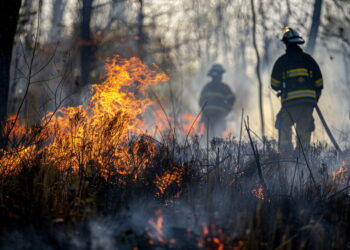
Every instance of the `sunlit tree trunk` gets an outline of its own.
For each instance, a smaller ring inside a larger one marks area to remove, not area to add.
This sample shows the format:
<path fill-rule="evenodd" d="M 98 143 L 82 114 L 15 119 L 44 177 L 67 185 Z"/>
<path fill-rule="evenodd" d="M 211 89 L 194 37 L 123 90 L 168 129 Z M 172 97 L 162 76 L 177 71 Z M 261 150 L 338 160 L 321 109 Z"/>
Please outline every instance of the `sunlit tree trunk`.
<path fill-rule="evenodd" d="M 10 70 L 12 51 L 17 24 L 19 15 L 19 11 L 21 6 L 21 0 L 12 0 L 10 1 L 0 1 L 0 18 L 1 22 L 0 29 L 0 123 L 4 122 L 6 120 L 7 112 L 8 93 L 9 89 L 10 79 Z"/>
<path fill-rule="evenodd" d="M 260 71 L 260 67 L 261 61 L 257 43 L 256 34 L 256 13 L 255 9 L 254 0 L 251 0 L 252 20 L 252 25 L 253 45 L 256 53 L 257 61 L 256 68 L 256 72 L 258 80 L 259 88 L 258 86 L 259 99 L 258 97 L 259 103 L 260 118 L 261 126 L 261 134 L 264 140 L 265 138 L 265 129 L 264 122 L 263 103 L 263 96 L 262 81 Z"/>
<path fill-rule="evenodd" d="M 309 36 L 308 42 L 306 47 L 306 51 L 311 54 L 313 54 L 315 49 L 316 41 L 321 20 L 320 20 L 323 1 L 324 0 L 315 0 L 314 3 L 314 8 L 312 18 L 312 22 L 310 31 Z"/>
<path fill-rule="evenodd" d="M 285 0 L 285 5 L 287 9 L 287 13 L 285 14 L 283 23 L 283 27 L 285 27 L 289 25 L 289 20 L 291 15 L 292 15 L 290 2 L 289 0 Z"/>
<path fill-rule="evenodd" d="M 54 0 L 52 4 L 52 13 L 50 37 L 52 41 L 59 41 L 61 37 L 61 25 L 64 14 L 65 7 L 64 0 Z"/>
<path fill-rule="evenodd" d="M 90 27 L 91 18 L 92 12 L 92 8 L 93 0 L 82 0 L 81 18 L 80 29 L 80 41 L 81 45 L 80 50 L 81 61 L 80 59 L 81 69 L 81 78 L 82 84 L 86 84 L 85 85 L 89 83 L 89 75 L 91 70 L 90 63 L 92 55 L 92 43 Z"/>

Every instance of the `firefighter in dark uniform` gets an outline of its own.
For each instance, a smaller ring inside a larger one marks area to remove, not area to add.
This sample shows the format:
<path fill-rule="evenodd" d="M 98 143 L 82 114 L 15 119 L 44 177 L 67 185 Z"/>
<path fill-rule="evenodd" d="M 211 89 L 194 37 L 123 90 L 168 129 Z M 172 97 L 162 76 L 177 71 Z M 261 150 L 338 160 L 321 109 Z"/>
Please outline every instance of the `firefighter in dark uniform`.
<path fill-rule="evenodd" d="M 218 64 L 214 64 L 208 73 L 208 74 L 212 79 L 203 89 L 200 96 L 199 105 L 204 108 L 202 113 L 202 117 L 201 122 L 203 122 L 209 134 L 209 137 L 221 137 L 223 133 L 226 129 L 226 122 L 225 118 L 232 110 L 235 100 L 235 96 L 228 85 L 222 82 L 222 76 L 225 71 L 222 65 Z"/>
<path fill-rule="evenodd" d="M 296 139 L 298 149 L 301 146 L 306 149 L 310 146 L 311 133 L 314 129 L 314 120 L 312 114 L 315 106 L 320 98 L 323 87 L 323 78 L 319 67 L 315 60 L 309 55 L 305 53 L 298 45 L 305 42 L 303 38 L 292 28 L 286 27 L 283 32 L 283 36 L 282 40 L 286 46 L 286 53 L 276 61 L 271 74 L 271 85 L 272 89 L 278 92 L 281 98 L 282 106 L 276 120 L 276 127 L 279 131 L 279 149 L 281 153 L 291 153 L 293 149 L 292 142 L 292 127 L 295 123 L 297 136 Z"/>

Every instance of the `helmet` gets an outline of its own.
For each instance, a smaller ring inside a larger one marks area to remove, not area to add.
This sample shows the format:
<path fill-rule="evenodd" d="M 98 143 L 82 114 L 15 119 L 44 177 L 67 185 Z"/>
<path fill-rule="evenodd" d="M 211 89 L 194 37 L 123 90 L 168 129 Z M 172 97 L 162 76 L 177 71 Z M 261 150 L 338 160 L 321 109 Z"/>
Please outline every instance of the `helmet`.
<path fill-rule="evenodd" d="M 223 74 L 225 71 L 226 73 L 226 71 L 221 64 L 214 64 L 210 70 L 209 69 L 208 76 L 212 76 L 213 77 L 218 75 L 219 74 Z"/>
<path fill-rule="evenodd" d="M 305 40 L 301 37 L 297 31 L 287 26 L 287 27 L 284 28 L 283 32 L 283 36 L 281 40 L 282 41 L 285 43 L 290 43 L 301 44 L 305 43 Z"/>

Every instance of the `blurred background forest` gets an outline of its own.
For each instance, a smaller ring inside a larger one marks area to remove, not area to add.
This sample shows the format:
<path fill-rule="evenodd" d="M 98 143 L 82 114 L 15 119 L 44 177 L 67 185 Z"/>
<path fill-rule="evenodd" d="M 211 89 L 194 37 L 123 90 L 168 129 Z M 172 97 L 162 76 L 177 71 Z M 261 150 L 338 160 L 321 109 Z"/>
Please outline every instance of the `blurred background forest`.
<path fill-rule="evenodd" d="M 105 76 L 104 63 L 107 58 L 117 54 L 127 57 L 136 56 L 149 64 L 155 63 L 171 77 L 170 82 L 157 87 L 156 91 L 160 101 L 170 116 L 181 117 L 186 111 L 196 115 L 201 111 L 197 101 L 201 90 L 208 81 L 207 72 L 213 63 L 222 63 L 227 71 L 223 80 L 236 92 L 237 100 L 228 125 L 232 130 L 234 136 L 238 134 L 241 110 L 251 117 L 253 131 L 260 132 L 259 103 L 259 85 L 256 73 L 257 62 L 262 75 L 262 96 L 266 136 L 276 138 L 277 132 L 274 128 L 274 119 L 279 109 L 279 101 L 269 86 L 269 78 L 274 61 L 284 52 L 284 45 L 280 41 L 281 31 L 287 25 L 297 29 L 307 41 L 303 48 L 309 53 L 313 55 L 320 65 L 325 81 L 325 90 L 320 102 L 320 106 L 332 129 L 341 143 L 349 143 L 348 133 L 350 129 L 350 108 L 349 104 L 350 86 L 350 79 L 348 75 L 350 62 L 350 0 L 262 0 L 258 1 L 232 0 L 189 1 L 185 0 L 168 1 L 160 0 L 22 0 L 20 8 L 12 54 L 8 108 L 8 115 L 18 114 L 30 124 L 38 123 L 43 115 L 62 106 L 75 106 L 86 102 L 91 84 L 101 83 Z M 327 140 L 327 136 L 317 118 L 315 140 Z M 257 45 L 259 61 L 254 46 L 254 39 Z"/>

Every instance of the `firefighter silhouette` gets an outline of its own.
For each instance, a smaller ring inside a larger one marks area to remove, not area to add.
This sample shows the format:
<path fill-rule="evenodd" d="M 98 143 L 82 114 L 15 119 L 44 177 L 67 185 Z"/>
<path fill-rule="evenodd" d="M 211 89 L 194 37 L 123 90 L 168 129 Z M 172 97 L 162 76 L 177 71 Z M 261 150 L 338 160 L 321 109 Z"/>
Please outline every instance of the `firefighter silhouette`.
<path fill-rule="evenodd" d="M 280 94 L 282 106 L 276 120 L 276 127 L 279 131 L 279 149 L 281 153 L 289 153 L 293 151 L 292 138 L 292 127 L 295 123 L 297 136 L 296 140 L 298 149 L 302 146 L 307 149 L 310 145 L 311 133 L 315 128 L 312 113 L 321 95 L 323 87 L 323 78 L 319 67 L 315 60 L 309 55 L 305 53 L 298 45 L 305 42 L 303 38 L 292 28 L 286 27 L 283 32 L 282 40 L 286 46 L 286 53 L 279 58 L 274 64 L 271 76 L 271 88 Z"/>
<path fill-rule="evenodd" d="M 221 137 L 223 133 L 226 129 L 226 119 L 227 115 L 231 112 L 235 101 L 235 96 L 234 94 L 228 85 L 222 82 L 223 72 L 224 74 L 225 70 L 222 65 L 218 64 L 214 64 L 208 73 L 208 76 L 212 78 L 211 80 L 203 89 L 200 96 L 199 104 L 203 109 L 202 113 L 201 122 L 204 123 L 208 133 L 209 133 L 209 137 Z"/>

